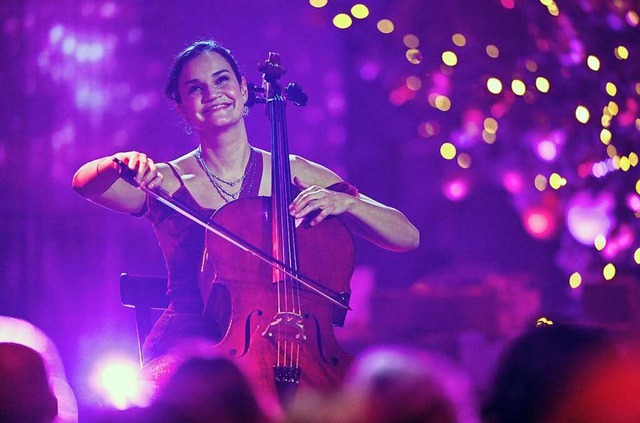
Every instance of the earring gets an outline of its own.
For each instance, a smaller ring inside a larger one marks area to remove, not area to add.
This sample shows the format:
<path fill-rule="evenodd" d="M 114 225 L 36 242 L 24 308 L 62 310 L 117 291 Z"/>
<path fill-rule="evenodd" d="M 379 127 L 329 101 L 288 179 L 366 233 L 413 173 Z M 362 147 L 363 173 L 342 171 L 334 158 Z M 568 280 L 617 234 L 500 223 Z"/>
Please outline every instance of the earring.
<path fill-rule="evenodd" d="M 184 121 L 183 124 L 183 129 L 186 135 L 192 135 L 194 131 L 193 132 L 193 127 L 190 122 Z"/>
<path fill-rule="evenodd" d="M 249 113 L 249 108 L 245 105 L 243 108 L 243 117 L 246 117 Z"/>

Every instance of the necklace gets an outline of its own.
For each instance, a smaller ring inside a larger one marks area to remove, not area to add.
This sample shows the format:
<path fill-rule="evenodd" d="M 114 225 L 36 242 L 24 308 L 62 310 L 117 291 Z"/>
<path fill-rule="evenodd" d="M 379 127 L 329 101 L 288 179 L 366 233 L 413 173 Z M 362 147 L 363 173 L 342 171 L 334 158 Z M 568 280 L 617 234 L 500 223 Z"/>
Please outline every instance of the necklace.
<path fill-rule="evenodd" d="M 256 161 L 257 153 L 251 148 L 249 160 L 244 173 L 241 177 L 233 181 L 228 181 L 214 174 L 208 167 L 202 156 L 201 146 L 199 146 L 194 155 L 196 158 L 199 165 L 205 173 L 215 189 L 220 196 L 226 203 L 238 199 L 241 193 L 246 189 L 250 191 L 253 185 L 255 178 Z M 235 192 L 230 191 L 221 184 L 224 184 L 231 188 L 243 182 L 249 176 L 249 184 L 242 184 L 239 190 Z"/>

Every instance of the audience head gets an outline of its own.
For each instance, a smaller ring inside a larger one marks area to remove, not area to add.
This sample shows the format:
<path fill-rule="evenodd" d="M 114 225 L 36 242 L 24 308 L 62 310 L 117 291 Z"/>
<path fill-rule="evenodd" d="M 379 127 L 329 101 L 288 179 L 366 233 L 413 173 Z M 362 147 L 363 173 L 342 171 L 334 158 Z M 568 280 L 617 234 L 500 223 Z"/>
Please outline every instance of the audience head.
<path fill-rule="evenodd" d="M 506 423 L 510 422 L 527 423 L 546 421 L 549 414 L 559 406 L 562 397 L 565 393 L 571 380 L 586 370 L 587 364 L 598 357 L 607 356 L 611 359 L 615 359 L 616 350 L 613 342 L 604 330 L 590 327 L 581 327 L 555 324 L 536 327 L 514 339 L 507 348 L 499 363 L 493 387 L 481 410 L 484 423 Z"/>
<path fill-rule="evenodd" d="M 158 391 L 152 409 L 160 409 L 171 410 L 172 414 L 178 417 L 175 421 L 236 423 L 249 422 L 262 422 L 267 420 L 255 395 L 247 379 L 237 366 L 228 359 L 219 357 L 194 357 L 186 360 Z"/>
<path fill-rule="evenodd" d="M 35 423 L 52 422 L 58 413 L 58 404 L 49 384 L 47 373 L 43 359 L 39 353 L 29 347 L 19 344 L 1 342 L 0 347 L 0 421 L 5 422 Z"/>
<path fill-rule="evenodd" d="M 470 399 L 468 380 L 450 363 L 443 358 L 420 350 L 396 347 L 377 347 L 364 352 L 354 363 L 346 381 L 345 394 L 352 397 L 363 415 L 360 421 L 386 423 L 391 422 L 406 423 L 415 422 L 450 423 L 457 422 L 474 422 L 478 420 L 472 411 L 473 405 Z"/>

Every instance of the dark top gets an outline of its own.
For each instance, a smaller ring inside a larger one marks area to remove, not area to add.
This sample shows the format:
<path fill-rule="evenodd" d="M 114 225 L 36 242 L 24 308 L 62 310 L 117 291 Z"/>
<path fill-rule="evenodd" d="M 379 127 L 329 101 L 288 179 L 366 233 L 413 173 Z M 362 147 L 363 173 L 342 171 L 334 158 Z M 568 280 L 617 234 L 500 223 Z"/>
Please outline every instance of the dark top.
<path fill-rule="evenodd" d="M 145 209 L 145 214 L 151 221 L 166 263 L 168 279 L 167 295 L 176 310 L 202 312 L 203 305 L 197 282 L 204 246 L 206 229 L 163 204 L 148 196 Z M 180 184 L 179 188 L 171 196 L 177 201 L 207 223 L 216 210 L 201 207 L 190 193 L 178 172 L 171 164 L 167 163 Z M 251 153 L 259 156 L 252 159 L 257 161 L 255 169 L 256 180 L 249 181 L 250 177 L 244 180 L 240 198 L 258 196 L 263 168 L 262 156 L 255 149 Z"/>
<path fill-rule="evenodd" d="M 192 338 L 207 339 L 218 342 L 222 334 L 216 321 L 201 315 L 204 307 L 198 285 L 198 276 L 204 248 L 206 229 L 151 197 L 147 197 L 145 205 L 139 214 L 149 218 L 153 226 L 166 263 L 168 279 L 167 295 L 171 303 L 154 325 L 143 345 L 143 357 L 147 374 L 159 379 L 167 370 L 162 358 L 183 340 Z M 190 193 L 180 175 L 172 165 L 167 163 L 180 184 L 179 188 L 172 195 L 173 199 L 202 220 L 208 222 L 215 210 L 201 207 Z M 263 169 L 263 163 L 259 152 L 252 150 L 257 163 L 253 170 L 254 174 L 244 180 L 240 198 L 258 196 Z"/>

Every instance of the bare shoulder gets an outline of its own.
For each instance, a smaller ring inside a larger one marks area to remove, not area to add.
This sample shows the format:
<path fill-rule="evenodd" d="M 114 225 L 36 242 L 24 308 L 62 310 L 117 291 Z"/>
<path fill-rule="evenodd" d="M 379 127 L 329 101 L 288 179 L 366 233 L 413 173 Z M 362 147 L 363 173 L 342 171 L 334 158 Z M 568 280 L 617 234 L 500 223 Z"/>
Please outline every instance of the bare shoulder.
<path fill-rule="evenodd" d="M 297 176 L 308 184 L 311 184 L 325 187 L 342 181 L 342 178 L 328 168 L 320 164 L 296 155 L 290 155 L 291 172 L 293 177 Z"/>
<path fill-rule="evenodd" d="M 175 170 L 182 180 L 185 181 L 193 177 L 194 171 L 193 166 L 197 165 L 193 157 L 193 151 L 180 157 L 164 163 L 158 163 L 157 166 L 159 170 L 163 175 L 165 179 L 163 186 L 171 192 L 178 188 L 180 184 L 173 170 Z"/>

